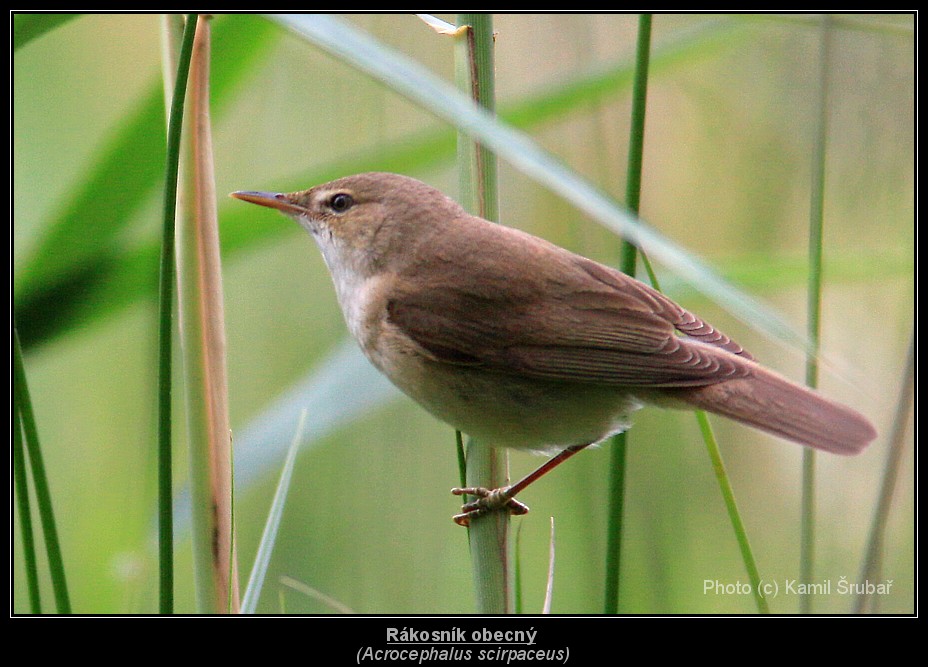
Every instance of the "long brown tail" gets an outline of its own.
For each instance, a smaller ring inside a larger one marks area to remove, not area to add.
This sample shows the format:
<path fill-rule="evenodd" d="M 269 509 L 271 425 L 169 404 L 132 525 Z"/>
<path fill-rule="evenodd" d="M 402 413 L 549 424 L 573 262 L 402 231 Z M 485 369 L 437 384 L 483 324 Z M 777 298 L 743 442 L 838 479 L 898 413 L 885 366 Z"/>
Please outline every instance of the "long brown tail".
<path fill-rule="evenodd" d="M 854 410 L 829 400 L 806 388 L 791 382 L 771 371 L 752 364 L 753 375 L 708 386 L 665 390 L 667 395 L 704 410 L 724 416 L 804 445 L 843 455 L 859 454 L 878 434 L 868 420 Z"/>

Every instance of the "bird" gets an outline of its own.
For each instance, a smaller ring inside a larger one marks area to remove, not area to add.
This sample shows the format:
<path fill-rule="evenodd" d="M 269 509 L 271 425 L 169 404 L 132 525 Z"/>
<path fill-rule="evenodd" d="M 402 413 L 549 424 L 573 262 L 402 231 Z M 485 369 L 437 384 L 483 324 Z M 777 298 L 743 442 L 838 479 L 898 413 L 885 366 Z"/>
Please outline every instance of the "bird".
<path fill-rule="evenodd" d="M 645 405 L 708 411 L 807 447 L 845 456 L 861 452 L 878 435 L 868 420 L 858 412 L 766 368 L 734 340 L 652 287 L 630 276 L 523 231 L 474 216 L 445 194 L 418 179 L 394 173 L 372 172 L 348 176 L 298 192 L 236 191 L 233 198 L 275 209 L 294 220 L 312 235 L 328 268 L 347 327 L 369 361 L 395 385 L 434 416 L 480 442 L 553 456 L 545 464 L 514 484 L 497 489 L 457 488 L 452 493 L 476 496 L 454 519 L 461 524 L 502 507 L 519 514 L 528 510 L 514 495 L 580 450 L 630 428 L 632 413 Z"/>

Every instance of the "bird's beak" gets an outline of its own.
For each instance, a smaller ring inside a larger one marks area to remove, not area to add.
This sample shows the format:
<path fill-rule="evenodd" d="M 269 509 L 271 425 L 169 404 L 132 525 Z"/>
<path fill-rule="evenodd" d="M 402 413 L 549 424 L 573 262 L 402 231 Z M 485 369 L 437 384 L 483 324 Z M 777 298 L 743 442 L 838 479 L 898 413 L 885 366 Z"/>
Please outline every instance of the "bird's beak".
<path fill-rule="evenodd" d="M 230 194 L 231 197 L 252 203 L 276 209 L 286 214 L 299 215 L 308 213 L 307 209 L 294 203 L 287 194 L 258 191 L 238 191 Z"/>

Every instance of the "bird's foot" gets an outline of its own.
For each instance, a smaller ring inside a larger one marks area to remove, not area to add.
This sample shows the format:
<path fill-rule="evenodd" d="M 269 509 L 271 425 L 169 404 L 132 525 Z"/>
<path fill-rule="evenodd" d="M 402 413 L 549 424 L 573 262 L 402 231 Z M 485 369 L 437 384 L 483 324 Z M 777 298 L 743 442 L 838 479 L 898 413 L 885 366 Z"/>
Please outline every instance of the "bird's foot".
<path fill-rule="evenodd" d="M 453 519 L 457 524 L 465 527 L 469 525 L 471 519 L 496 511 L 505 510 L 514 515 L 523 515 L 529 512 L 529 507 L 512 497 L 512 486 L 507 486 L 491 490 L 481 487 L 453 488 L 450 492 L 455 495 L 469 495 L 476 496 L 476 499 L 463 505 L 461 514 L 454 515 Z"/>

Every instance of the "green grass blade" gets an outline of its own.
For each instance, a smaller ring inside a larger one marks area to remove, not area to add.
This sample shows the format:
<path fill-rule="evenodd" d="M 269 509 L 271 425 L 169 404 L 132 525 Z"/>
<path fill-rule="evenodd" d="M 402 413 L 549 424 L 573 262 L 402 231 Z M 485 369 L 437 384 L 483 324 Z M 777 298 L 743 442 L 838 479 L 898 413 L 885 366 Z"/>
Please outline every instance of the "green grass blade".
<path fill-rule="evenodd" d="M 637 214 L 640 202 L 644 132 L 651 25 L 651 15 L 641 15 L 639 22 L 639 31 L 637 47 L 637 60 L 638 64 L 633 91 L 631 128 L 630 132 L 626 202 L 630 209 Z M 612 485 L 610 491 L 610 511 L 609 540 L 606 567 L 606 613 L 618 613 L 621 540 L 621 515 L 624 505 L 624 482 L 626 471 L 625 451 L 627 446 L 627 433 L 623 433 L 615 438 L 612 460 Z M 702 411 L 695 412 L 739 546 L 752 586 L 759 611 L 769 613 L 766 601 L 760 594 L 760 576 L 721 456 L 706 413 Z M 626 241 L 622 249 L 622 271 L 630 275 L 635 275 L 636 248 Z M 652 284 L 657 290 L 661 289 L 647 256 L 641 253 Z"/>
<path fill-rule="evenodd" d="M 632 100 L 625 201 L 627 208 L 637 215 L 640 210 L 641 184 L 643 162 L 647 89 L 650 59 L 651 27 L 652 20 L 650 14 L 642 14 L 639 18 L 638 36 L 636 50 L 636 67 L 632 93 Z M 625 243 L 622 270 L 630 275 L 635 275 L 635 246 Z"/>
<path fill-rule="evenodd" d="M 30 42 L 68 22 L 81 16 L 81 14 L 67 14 L 45 13 L 38 14 L 16 13 L 13 17 L 14 21 L 13 32 L 13 43 L 14 51 L 18 50 Z"/>
<path fill-rule="evenodd" d="M 321 592 L 304 583 L 287 576 L 281 576 L 279 582 L 281 584 L 280 597 L 280 607 L 281 613 L 286 613 L 283 594 L 284 588 L 289 588 L 323 604 L 339 614 L 354 615 L 358 615 L 355 611 L 338 600 Z"/>
<path fill-rule="evenodd" d="M 914 331 L 910 341 L 899 395 L 893 420 L 892 432 L 888 440 L 889 448 L 878 500 L 871 526 L 866 552 L 859 581 L 864 582 L 876 582 L 879 577 L 888 520 L 905 449 L 905 433 L 908 426 L 909 414 L 913 406 L 914 387 L 916 371 L 916 341 Z M 867 606 L 874 594 L 865 590 L 858 594 L 854 613 L 861 614 L 867 612 Z"/>
<path fill-rule="evenodd" d="M 176 201 L 180 153 L 181 131 L 187 82 L 196 23 L 196 13 L 187 16 L 178 64 L 178 70 L 169 117 L 163 205 L 163 238 L 160 269 L 159 305 L 158 440 L 159 570 L 159 609 L 162 614 L 173 614 L 173 583 L 174 577 L 173 558 L 172 419 L 172 346 L 175 249 L 174 245 Z"/>
<path fill-rule="evenodd" d="M 40 446 L 37 427 L 29 393 L 19 337 L 14 320 L 13 331 L 13 351 L 14 409 L 19 415 L 24 436 L 25 448 L 28 454 L 40 519 L 43 530 L 57 613 L 62 614 L 71 614 L 71 608 L 61 549 L 52 506 L 51 495 Z"/>
<path fill-rule="evenodd" d="M 31 508 L 25 461 L 25 451 L 23 445 L 21 416 L 18 409 L 13 409 L 13 441 L 12 445 L 13 467 L 13 479 L 16 499 L 21 528 L 23 548 L 24 568 L 26 575 L 30 608 L 31 614 L 41 614 L 41 600 L 38 576 L 38 567 L 35 546 L 34 530 L 32 525 Z"/>
<path fill-rule="evenodd" d="M 759 612 L 765 614 L 769 613 L 769 605 L 761 593 L 761 581 L 759 572 L 740 512 L 737 505 L 731 483 L 726 471 L 719 447 L 706 412 L 701 410 L 695 410 L 694 412 L 703 437 L 732 527 L 736 537 L 745 567 L 751 581 L 753 595 Z M 652 274 L 651 281 L 655 289 L 662 291 L 661 286 Z"/>
<path fill-rule="evenodd" d="M 462 487 L 466 486 L 466 449 L 463 439 L 463 435 L 460 431 L 456 430 L 455 435 L 457 459 L 459 475 L 460 485 Z"/>
<path fill-rule="evenodd" d="M 818 112 L 812 156 L 808 242 L 809 266 L 807 289 L 807 336 L 811 344 L 806 356 L 805 375 L 806 384 L 814 389 L 818 383 L 818 357 L 820 346 L 822 291 L 823 229 L 828 101 L 828 73 L 830 66 L 830 46 L 832 30 L 829 17 L 825 15 L 821 19 L 820 36 L 818 88 Z M 802 461 L 802 482 L 800 544 L 800 580 L 805 584 L 812 584 L 814 577 L 815 496 L 815 450 L 804 447 Z M 799 599 L 801 613 L 810 613 L 812 609 L 812 587 L 806 585 Z"/>
<path fill-rule="evenodd" d="M 734 495 L 732 487 L 723 462 L 719 448 L 706 413 L 702 411 L 696 411 L 697 418 L 713 467 L 736 537 L 751 584 L 752 593 L 759 612 L 768 615 L 770 611 L 767 601 L 762 592 L 760 575 Z"/>
<path fill-rule="evenodd" d="M 305 407 L 301 413 L 298 425 L 290 444 L 263 532 L 246 589 L 242 599 L 241 614 L 254 614 L 263 586 L 285 507 L 296 459 L 304 428 L 306 413 Z"/>
<path fill-rule="evenodd" d="M 619 607 L 622 543 L 624 528 L 625 506 L 625 488 L 627 468 L 627 433 L 621 433 L 612 438 L 609 468 L 610 481 L 608 502 L 609 506 L 607 533 L 607 545 L 604 586 L 605 596 L 603 614 L 617 614 Z"/>
<path fill-rule="evenodd" d="M 636 53 L 636 67 L 633 87 L 625 201 L 628 209 L 637 215 L 640 209 L 641 181 L 643 158 L 646 102 L 651 36 L 651 14 L 642 14 L 639 19 Z M 604 613 L 613 614 L 618 613 L 624 509 L 625 483 L 627 468 L 627 457 L 628 433 L 624 432 L 613 438 L 610 462 L 610 488 L 606 564 Z M 633 244 L 623 240 L 620 269 L 628 275 L 635 276 L 637 250 Z"/>
<path fill-rule="evenodd" d="M 513 575 L 513 613 L 519 615 L 524 612 L 523 593 L 522 551 L 522 529 L 524 525 L 524 521 L 519 521 L 516 529 L 514 554 Z"/>
<path fill-rule="evenodd" d="M 555 526 L 555 521 L 553 515 L 550 519 L 549 549 L 548 572 L 544 600 L 541 614 L 550 614 L 553 602 L 554 582 L 556 555 Z"/>

